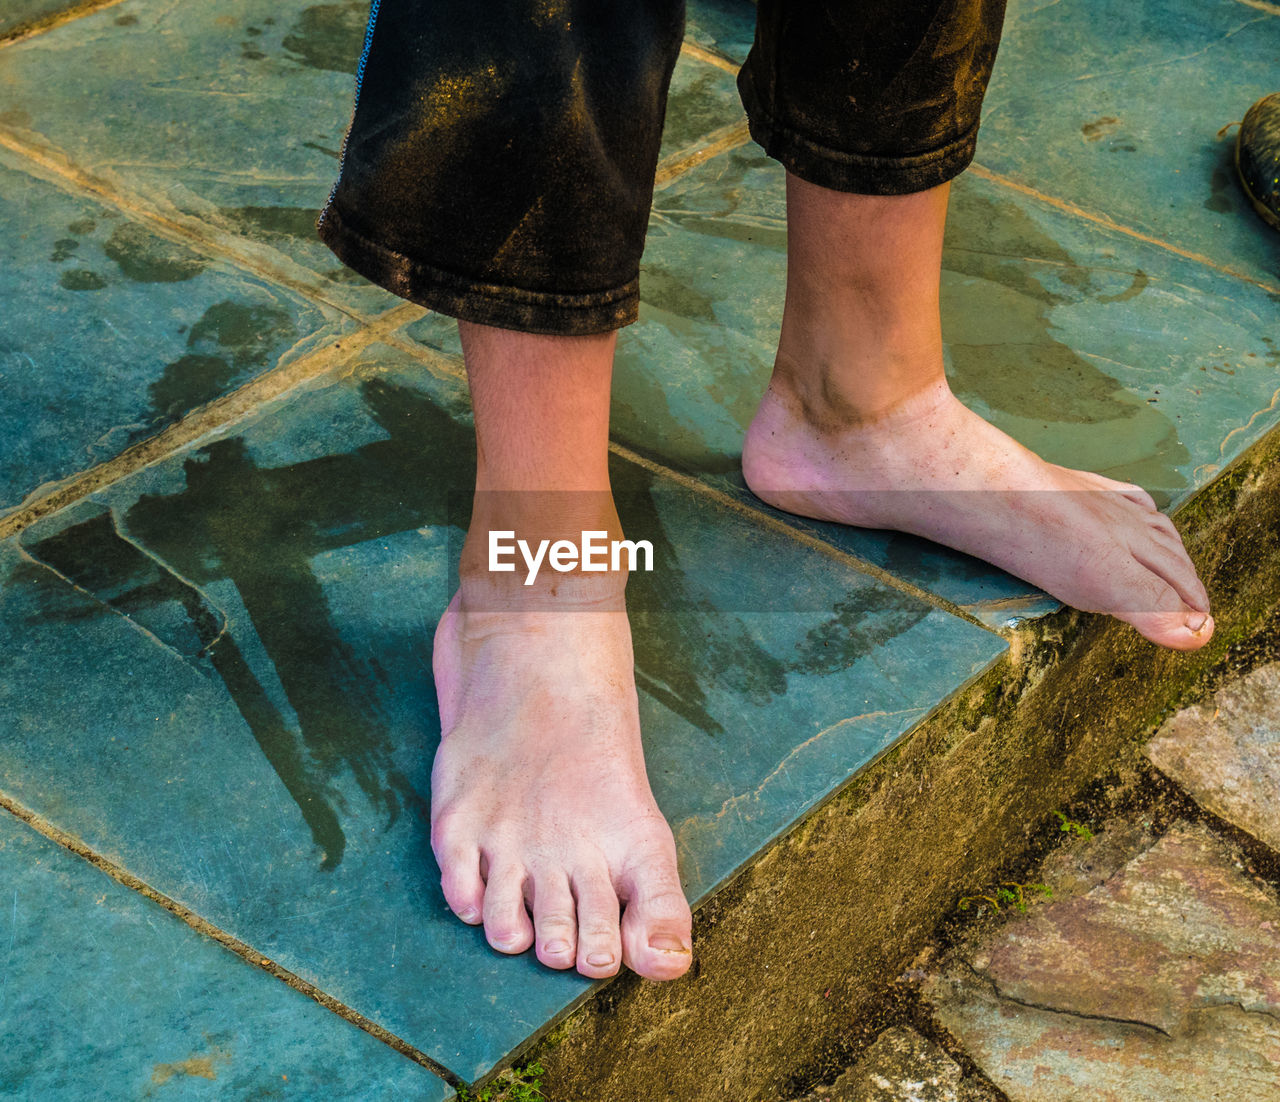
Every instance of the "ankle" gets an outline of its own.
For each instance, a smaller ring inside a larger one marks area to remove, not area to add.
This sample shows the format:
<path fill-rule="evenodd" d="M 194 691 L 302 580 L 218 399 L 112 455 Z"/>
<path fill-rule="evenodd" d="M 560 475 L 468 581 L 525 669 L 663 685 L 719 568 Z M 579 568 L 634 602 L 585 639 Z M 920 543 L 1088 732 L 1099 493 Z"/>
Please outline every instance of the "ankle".
<path fill-rule="evenodd" d="M 478 494 L 459 565 L 460 602 L 464 610 L 525 611 L 536 609 L 613 610 L 625 608 L 624 595 L 631 561 L 610 493 L 563 492 L 500 494 Z"/>
<path fill-rule="evenodd" d="M 803 369 L 781 349 L 757 418 L 769 411 L 772 417 L 800 427 L 810 436 L 834 439 L 853 433 L 869 434 L 878 431 L 897 432 L 927 421 L 955 400 L 943 373 L 924 373 L 918 378 L 901 377 L 870 386 L 860 381 L 848 386 L 845 376 L 823 364 L 810 371 Z"/>
<path fill-rule="evenodd" d="M 789 310 L 784 322 L 769 388 L 793 407 L 813 429 L 822 432 L 876 423 L 905 407 L 925 401 L 946 385 L 940 329 L 916 322 L 891 323 L 884 319 L 861 319 L 831 312 L 820 318 L 802 318 L 800 310 Z"/>

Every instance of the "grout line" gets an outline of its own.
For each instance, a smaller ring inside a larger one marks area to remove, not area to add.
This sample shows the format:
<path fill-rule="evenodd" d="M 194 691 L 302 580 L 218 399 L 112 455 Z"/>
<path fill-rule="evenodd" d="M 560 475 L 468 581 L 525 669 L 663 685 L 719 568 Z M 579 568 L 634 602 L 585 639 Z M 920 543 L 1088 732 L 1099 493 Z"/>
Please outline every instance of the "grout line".
<path fill-rule="evenodd" d="M 969 172 L 978 177 L 1000 185 L 1049 205 L 1061 211 L 1084 219 L 1103 227 L 1129 236 L 1207 266 L 1216 271 L 1252 284 L 1274 295 L 1280 295 L 1280 284 L 1274 284 L 1220 264 L 1205 255 L 1188 250 L 1117 222 L 1107 216 L 1091 212 L 1073 203 L 1047 194 L 973 162 L 969 167 Z"/>
<path fill-rule="evenodd" d="M 1005 635 L 987 625 L 960 606 L 909 582 L 870 562 L 834 546 L 816 535 L 799 529 L 757 507 L 745 503 L 724 491 L 709 485 L 694 477 L 647 458 L 614 441 L 610 441 L 609 450 L 621 458 L 659 476 L 674 482 L 686 489 L 709 498 L 718 505 L 750 521 L 795 540 L 806 547 L 893 588 L 910 595 L 992 634 Z"/>
<path fill-rule="evenodd" d="M 733 61 L 687 39 L 682 42 L 680 53 L 686 56 L 716 67 L 735 75 L 739 72 L 740 66 Z"/>
<path fill-rule="evenodd" d="M 679 177 L 720 154 L 748 143 L 751 139 L 746 119 L 724 126 L 708 134 L 696 145 L 677 152 L 667 157 L 657 166 L 654 185 L 655 191 L 664 188 Z"/>
<path fill-rule="evenodd" d="M 42 170 L 41 178 L 78 197 L 89 196 L 147 224 L 148 228 L 164 237 L 194 246 L 213 259 L 226 261 L 252 274 L 281 286 L 310 301 L 337 311 L 360 322 L 369 320 L 349 305 L 327 295 L 315 283 L 319 278 L 301 265 L 284 257 L 286 261 L 312 277 L 312 282 L 287 273 L 281 265 L 263 259 L 231 243 L 242 240 L 235 235 L 219 231 L 197 217 L 185 215 L 166 215 L 145 205 L 141 197 L 130 195 L 111 183 L 75 165 L 63 151 L 51 146 L 43 149 L 0 129 L 0 146 Z"/>
<path fill-rule="evenodd" d="M 0 518 L 0 541 L 23 531 L 35 521 L 164 458 L 201 437 L 241 419 L 259 407 L 332 368 L 341 364 L 423 312 L 421 307 L 408 302 L 391 309 L 358 331 L 334 339 L 332 343 L 264 373 L 237 389 L 193 411 L 155 435 L 138 442 L 112 458 L 68 478 L 43 493 L 38 491 L 17 509 Z"/>
<path fill-rule="evenodd" d="M 466 383 L 468 381 L 465 366 L 460 357 L 451 356 L 403 335 L 401 329 L 388 333 L 381 338 L 382 342 L 407 354 L 412 358 L 424 362 L 430 370 L 440 375 Z"/>
<path fill-rule="evenodd" d="M 458 1076 L 411 1044 L 258 951 L 251 946 L 145 882 L 117 863 L 93 850 L 79 838 L 65 831 L 4 793 L 0 793 L 0 806 L 43 836 L 87 861 L 119 883 L 164 908 L 197 932 L 217 941 L 250 965 L 260 969 L 378 1039 L 456 1088 L 466 1085 Z"/>
<path fill-rule="evenodd" d="M 1239 0 L 1239 2 L 1257 10 L 1263 11 L 1271 14 L 1280 15 L 1280 4 L 1270 3 L 1265 0 Z"/>
<path fill-rule="evenodd" d="M 104 10 L 122 2 L 122 0 L 84 0 L 84 2 L 72 8 L 58 12 L 41 19 L 23 24 L 0 36 L 0 48 L 16 44 L 98 11 Z"/>

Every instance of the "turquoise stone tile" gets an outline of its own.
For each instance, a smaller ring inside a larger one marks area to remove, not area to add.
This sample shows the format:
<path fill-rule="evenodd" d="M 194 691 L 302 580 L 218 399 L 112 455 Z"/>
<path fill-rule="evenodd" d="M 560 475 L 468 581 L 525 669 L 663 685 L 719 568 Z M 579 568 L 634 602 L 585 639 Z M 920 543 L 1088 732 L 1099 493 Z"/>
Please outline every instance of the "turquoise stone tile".
<path fill-rule="evenodd" d="M 689 0 L 686 11 L 686 39 L 740 64 L 745 60 L 753 42 L 756 16 L 756 5 L 746 0 Z"/>
<path fill-rule="evenodd" d="M 277 251 L 314 273 L 313 282 L 325 296 L 365 313 L 386 309 L 398 300 L 344 268 L 315 235 L 315 222 L 337 175 L 339 151 L 350 117 L 369 4 L 364 0 L 309 4 L 304 0 L 227 0 L 216 5 L 157 5 L 130 0 L 6 51 L 6 72 L 0 80 L 0 127 L 63 150 L 76 162 L 160 210 L 176 209 L 246 239 L 250 247 Z M 732 73 L 682 55 L 672 82 L 663 155 L 691 147 L 706 133 L 742 117 Z M 98 106 L 92 113 L 82 111 L 86 101 Z M 47 79 L 51 67 L 58 70 L 58 81 Z"/>
<path fill-rule="evenodd" d="M 471 1080 L 584 996 L 588 981 L 489 951 L 479 930 L 458 924 L 444 905 L 428 840 L 429 770 L 440 731 L 431 674 L 431 633 L 448 597 L 473 471 L 473 444 L 464 384 L 450 373 L 438 377 L 389 347 L 371 347 L 354 370 L 312 386 L 241 427 L 40 522 L 3 550 L 0 633 L 11 639 L 0 703 L 0 779 L 20 799 L 169 894 Z M 687 895 L 698 901 L 1003 650 L 1004 641 L 653 476 L 622 462 L 613 471 L 628 535 L 654 542 L 656 569 L 630 583 L 646 751 L 657 797 L 677 833 Z"/>
<path fill-rule="evenodd" d="M 1280 352 L 1267 330 L 1275 305 L 1264 290 L 968 174 L 954 188 L 943 274 L 943 326 L 952 383 L 962 400 L 1050 460 L 1140 482 L 1166 507 L 1181 501 L 1278 420 L 1273 397 L 1280 384 Z M 739 474 L 741 439 L 770 371 L 780 323 L 785 271 L 785 219 L 782 172 L 753 145 L 713 159 L 657 194 L 641 281 L 641 323 L 622 332 L 614 388 L 613 431 L 621 443 L 749 499 Z M 1000 623 L 1056 607 L 1031 588 L 973 560 L 909 537 L 810 525 L 842 548 L 972 611 L 988 623 Z"/>
<path fill-rule="evenodd" d="M 0 153 L 0 299 L 4 304 L 4 323 L 0 328 L 0 431 L 7 443 L 0 457 L 0 513 L 11 508 L 39 486 L 92 466 L 284 360 L 304 353 L 354 327 L 347 318 L 157 234 L 118 211 L 72 195 L 20 170 L 20 163 Z"/>
<path fill-rule="evenodd" d="M 677 61 L 670 86 L 660 154 L 660 159 L 697 146 L 704 136 L 722 127 L 746 120 L 737 91 L 735 75 L 722 68 L 682 53 Z"/>
<path fill-rule="evenodd" d="M 0 37 L 13 33 L 18 33 L 64 11 L 76 7 L 80 0 L 7 0 L 4 9 L 0 11 Z"/>
<path fill-rule="evenodd" d="M 271 262 L 274 255 L 303 265 L 296 274 L 331 299 L 366 314 L 387 309 L 399 300 L 345 269 L 315 234 L 315 222 L 337 176 L 340 147 L 352 114 L 356 72 L 370 5 L 367 0 L 309 3 L 304 0 L 221 0 L 216 4 L 170 4 L 128 1 L 7 49 L 0 85 L 0 125 L 24 140 L 54 145 L 79 165 L 154 208 L 192 215 L 245 240 L 245 247 Z"/>
<path fill-rule="evenodd" d="M 1240 190 L 1232 162 L 1236 129 L 1219 139 L 1218 131 L 1241 118 L 1255 100 L 1276 90 L 1280 63 L 1280 15 L 1236 0 L 1060 0 L 1014 0 L 1009 6 L 1005 34 L 985 106 L 977 157 L 980 164 L 1036 188 L 1276 286 L 1280 263 L 1276 234 L 1257 217 Z"/>
<path fill-rule="evenodd" d="M 0 946 L 4 947 L 0 977 L 0 1096 L 47 1102 L 76 1102 L 104 1098 L 254 1099 L 316 1097 L 331 1099 L 410 1098 L 424 1102 L 442 1102 L 454 1093 L 431 1072 L 197 932 L 164 909 L 122 885 L 5 812 L 0 812 Z"/>

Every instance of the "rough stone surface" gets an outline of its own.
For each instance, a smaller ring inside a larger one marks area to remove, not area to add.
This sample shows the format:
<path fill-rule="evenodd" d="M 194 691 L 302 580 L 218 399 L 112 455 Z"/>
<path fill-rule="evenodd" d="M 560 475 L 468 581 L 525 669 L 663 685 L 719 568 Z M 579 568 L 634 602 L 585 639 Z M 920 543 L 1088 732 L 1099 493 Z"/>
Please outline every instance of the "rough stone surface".
<path fill-rule="evenodd" d="M 1162 839 L 1092 891 L 1048 905 L 1028 919 L 1003 926 L 992 942 L 925 985 L 943 1023 L 963 1044 L 986 1074 L 1015 1102 L 1115 1102 L 1138 1098 L 1177 1102 L 1232 1102 L 1280 1096 L 1280 908 L 1275 897 L 1240 872 L 1229 850 L 1203 827 L 1179 823 Z"/>
<path fill-rule="evenodd" d="M 1169 719 L 1147 747 L 1147 755 L 1158 768 L 1186 789 L 1201 805 L 1280 851 L 1280 663 L 1272 663 L 1221 689 L 1210 702 L 1186 708 Z"/>
<path fill-rule="evenodd" d="M 882 1033 L 855 1064 L 833 1084 L 818 1088 L 800 1102 L 985 1102 L 993 1096 L 979 1086 L 966 1081 L 960 1067 L 935 1044 L 910 1027 L 892 1027 Z"/>

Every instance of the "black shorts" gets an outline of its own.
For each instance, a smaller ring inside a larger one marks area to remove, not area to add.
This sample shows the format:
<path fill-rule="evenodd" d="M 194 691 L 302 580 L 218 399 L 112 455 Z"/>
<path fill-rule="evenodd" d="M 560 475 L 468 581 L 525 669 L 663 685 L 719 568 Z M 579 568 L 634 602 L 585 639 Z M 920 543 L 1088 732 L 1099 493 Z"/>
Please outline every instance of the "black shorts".
<path fill-rule="evenodd" d="M 317 225 L 320 237 L 348 267 L 402 297 L 454 317 L 510 329 L 551 334 L 601 333 L 634 322 L 638 311 L 638 277 L 669 84 L 684 32 L 684 0 L 374 0 L 356 83 L 356 103 L 336 184 Z M 759 0 L 755 42 L 737 81 L 753 137 L 794 175 L 821 186 L 866 195 L 906 194 L 943 184 L 972 160 L 981 105 L 1000 38 L 1005 0 Z"/>

